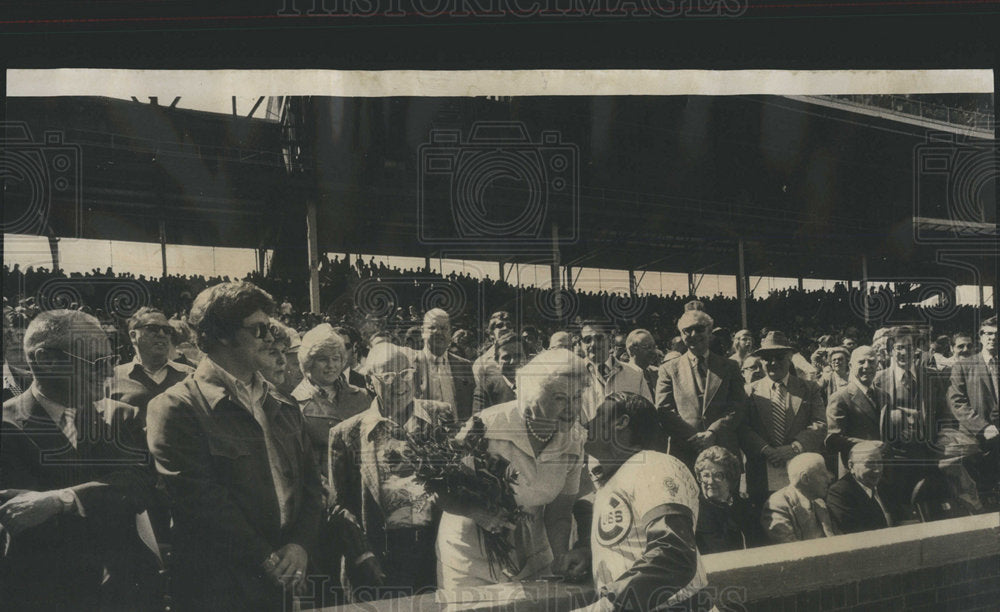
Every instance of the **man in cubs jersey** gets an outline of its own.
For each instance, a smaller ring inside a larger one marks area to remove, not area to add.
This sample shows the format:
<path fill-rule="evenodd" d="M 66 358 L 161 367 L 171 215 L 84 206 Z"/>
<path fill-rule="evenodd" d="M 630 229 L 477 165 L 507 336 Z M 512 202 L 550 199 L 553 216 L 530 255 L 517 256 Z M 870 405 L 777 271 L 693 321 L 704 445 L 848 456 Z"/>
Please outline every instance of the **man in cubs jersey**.
<path fill-rule="evenodd" d="M 697 523 L 699 489 L 691 473 L 681 461 L 664 453 L 666 435 L 661 429 L 654 405 L 647 398 L 631 393 L 616 393 L 606 397 L 588 426 L 587 453 L 600 464 L 596 469 L 600 486 L 594 501 L 591 545 L 593 577 L 601 598 L 593 607 L 600 610 L 633 611 L 662 610 L 697 610 L 711 605 L 698 593 L 707 583 L 695 543 L 694 527 Z"/>

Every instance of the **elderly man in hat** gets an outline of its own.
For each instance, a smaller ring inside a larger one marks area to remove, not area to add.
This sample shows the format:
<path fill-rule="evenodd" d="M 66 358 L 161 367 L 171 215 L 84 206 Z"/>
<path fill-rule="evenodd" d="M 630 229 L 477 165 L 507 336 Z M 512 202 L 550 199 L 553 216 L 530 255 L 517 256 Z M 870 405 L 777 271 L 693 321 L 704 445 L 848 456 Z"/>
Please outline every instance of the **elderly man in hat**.
<path fill-rule="evenodd" d="M 762 359 L 766 376 L 752 385 L 747 418 L 740 430 L 741 444 L 747 455 L 747 480 L 748 492 L 754 501 L 763 502 L 770 493 L 788 485 L 787 464 L 791 458 L 804 452 L 823 452 L 826 432 L 826 412 L 819 388 L 814 383 L 800 379 L 790 374 L 791 354 L 795 351 L 783 333 L 776 331 L 768 334 L 754 354 Z"/>
<path fill-rule="evenodd" d="M 730 359 L 710 352 L 709 345 L 714 324 L 712 318 L 702 310 L 687 309 L 679 320 L 677 326 L 687 349 L 686 353 L 668 357 L 660 366 L 656 385 L 655 402 L 666 432 L 671 438 L 671 453 L 692 467 L 699 452 L 713 445 L 721 445 L 737 455 L 739 446 L 737 432 L 746 410 L 746 397 L 743 380 L 738 365 Z"/>

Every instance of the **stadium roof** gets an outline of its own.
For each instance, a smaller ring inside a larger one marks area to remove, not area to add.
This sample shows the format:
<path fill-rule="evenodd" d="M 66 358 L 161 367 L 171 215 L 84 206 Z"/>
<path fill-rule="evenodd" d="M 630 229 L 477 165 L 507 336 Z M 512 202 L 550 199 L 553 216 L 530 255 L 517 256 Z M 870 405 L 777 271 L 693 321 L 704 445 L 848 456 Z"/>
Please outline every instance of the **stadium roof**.
<path fill-rule="evenodd" d="M 748 274 L 787 277 L 858 279 L 865 253 L 871 278 L 921 278 L 927 274 L 990 284 L 996 273 L 995 163 L 993 142 L 804 100 L 770 96 L 678 97 L 309 99 L 306 126 L 298 139 L 305 171 L 289 178 L 282 153 L 284 134 L 276 122 L 103 98 L 7 99 L 7 121 L 21 122 L 34 139 L 3 154 L 33 157 L 51 182 L 65 175 L 71 187 L 55 192 L 47 210 L 28 181 L 6 181 L 4 231 L 118 240 L 158 241 L 161 220 L 170 243 L 288 250 L 303 262 L 305 198 L 316 200 L 321 251 L 548 263 L 554 224 L 563 265 L 676 272 L 736 273 L 736 242 L 743 237 Z M 54 163 L 59 150 L 80 156 L 78 166 L 66 170 Z M 483 133 L 483 122 L 504 122 L 504 132 Z M 942 258 L 961 259 L 961 265 L 941 264 Z M 480 140 L 469 142 L 478 121 Z"/>

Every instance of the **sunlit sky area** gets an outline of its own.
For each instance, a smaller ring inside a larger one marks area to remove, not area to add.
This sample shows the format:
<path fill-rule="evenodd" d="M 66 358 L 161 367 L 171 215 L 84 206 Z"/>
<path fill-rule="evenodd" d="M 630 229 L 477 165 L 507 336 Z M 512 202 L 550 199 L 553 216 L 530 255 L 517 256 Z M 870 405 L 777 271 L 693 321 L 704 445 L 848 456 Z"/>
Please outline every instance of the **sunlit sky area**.
<path fill-rule="evenodd" d="M 68 273 L 85 273 L 97 268 L 104 270 L 110 266 L 115 271 L 155 277 L 161 276 L 162 266 L 160 246 L 154 243 L 73 239 L 60 239 L 59 246 L 61 267 Z M 256 253 L 251 249 L 204 247 L 168 244 L 166 249 L 168 274 L 242 277 L 256 269 Z M 51 267 L 52 261 L 47 239 L 44 237 L 4 234 L 4 265 Z M 628 293 L 628 272 L 623 270 L 577 268 L 573 270 L 575 287 L 578 291 Z M 679 273 L 640 272 L 636 274 L 640 294 L 668 295 L 673 292 L 683 296 L 687 293 L 687 275 Z M 499 265 L 494 262 L 443 259 L 431 259 L 432 270 L 448 275 L 452 273 L 467 274 L 477 278 L 499 278 Z M 550 267 L 545 265 L 523 265 L 505 268 L 506 282 L 528 286 L 551 287 Z M 698 276 L 698 295 L 709 296 L 720 294 L 735 298 L 735 277 L 720 275 Z M 750 283 L 756 297 L 766 296 L 770 291 L 796 287 L 797 280 L 793 278 L 762 277 L 751 276 Z M 365 263 L 374 258 L 375 262 L 403 269 L 416 269 L 424 266 L 423 258 L 381 256 L 362 254 Z M 978 304 L 978 292 L 975 286 L 958 286 L 959 304 Z M 807 290 L 832 289 L 837 280 L 804 279 L 802 287 Z M 984 291 L 986 304 L 992 304 L 992 288 L 986 287 Z M 331 259 L 342 254 L 330 254 Z"/>

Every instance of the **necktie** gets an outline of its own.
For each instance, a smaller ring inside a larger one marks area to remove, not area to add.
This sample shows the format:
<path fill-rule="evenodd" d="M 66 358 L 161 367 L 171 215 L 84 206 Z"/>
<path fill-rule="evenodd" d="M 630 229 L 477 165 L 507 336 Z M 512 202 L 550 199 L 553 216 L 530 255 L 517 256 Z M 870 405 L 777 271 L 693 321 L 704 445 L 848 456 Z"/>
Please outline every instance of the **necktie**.
<path fill-rule="evenodd" d="M 772 398 L 773 398 L 772 420 L 773 434 L 774 441 L 776 446 L 780 446 L 784 444 L 785 436 L 787 428 L 787 399 L 784 385 L 777 381 L 773 386 Z"/>
<path fill-rule="evenodd" d="M 75 420 L 76 414 L 76 408 L 65 408 L 60 419 L 59 427 L 75 449 L 77 446 L 77 432 Z"/>

